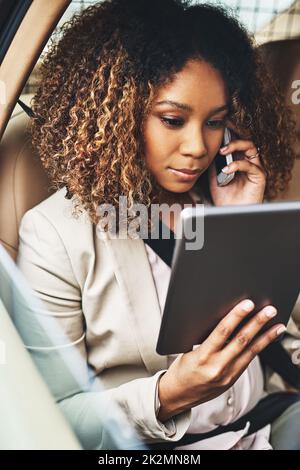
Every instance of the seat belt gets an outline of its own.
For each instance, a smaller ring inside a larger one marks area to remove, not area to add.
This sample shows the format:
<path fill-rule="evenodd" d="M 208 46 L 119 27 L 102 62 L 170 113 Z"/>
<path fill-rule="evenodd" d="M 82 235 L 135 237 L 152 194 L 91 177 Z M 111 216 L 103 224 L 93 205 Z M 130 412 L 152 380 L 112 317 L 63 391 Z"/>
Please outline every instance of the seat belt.
<path fill-rule="evenodd" d="M 34 116 L 34 113 L 32 109 L 22 101 L 19 98 L 17 102 L 27 115 L 31 118 L 35 117 Z"/>

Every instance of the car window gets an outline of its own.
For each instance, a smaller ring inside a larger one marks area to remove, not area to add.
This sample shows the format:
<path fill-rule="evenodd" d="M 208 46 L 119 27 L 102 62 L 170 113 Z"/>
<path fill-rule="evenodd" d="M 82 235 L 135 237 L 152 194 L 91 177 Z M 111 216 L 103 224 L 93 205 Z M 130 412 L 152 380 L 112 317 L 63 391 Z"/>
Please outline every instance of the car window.
<path fill-rule="evenodd" d="M 297 27 L 298 35 L 300 30 L 300 1 L 282 0 L 223 0 L 223 4 L 231 8 L 250 31 L 255 35 L 258 42 L 261 43 L 272 40 L 285 39 L 292 36 Z M 91 5 L 99 2 L 99 0 L 73 0 L 61 19 L 54 33 L 57 34 L 60 27 L 73 16 L 73 14 L 81 11 Z M 38 85 L 38 74 L 39 62 L 38 62 L 27 82 L 22 93 L 24 102 L 28 102 L 28 95 L 34 94 Z M 220 0 L 210 0 L 210 3 L 220 3 Z M 47 44 L 43 52 L 44 54 L 47 50 Z M 199 0 L 195 0 L 195 3 L 199 3 Z"/>

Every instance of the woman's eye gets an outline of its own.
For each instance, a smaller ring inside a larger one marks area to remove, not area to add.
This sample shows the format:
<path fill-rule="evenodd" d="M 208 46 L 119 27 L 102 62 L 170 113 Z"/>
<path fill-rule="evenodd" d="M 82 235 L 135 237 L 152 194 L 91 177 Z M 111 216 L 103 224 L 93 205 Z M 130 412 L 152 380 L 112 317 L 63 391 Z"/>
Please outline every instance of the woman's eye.
<path fill-rule="evenodd" d="M 163 117 L 162 119 L 161 117 L 161 121 L 171 127 L 178 127 L 182 126 L 183 122 L 181 119 L 167 118 Z"/>
<path fill-rule="evenodd" d="M 207 126 L 213 128 L 221 128 L 225 126 L 226 119 L 221 119 L 217 120 L 213 120 L 207 121 Z"/>

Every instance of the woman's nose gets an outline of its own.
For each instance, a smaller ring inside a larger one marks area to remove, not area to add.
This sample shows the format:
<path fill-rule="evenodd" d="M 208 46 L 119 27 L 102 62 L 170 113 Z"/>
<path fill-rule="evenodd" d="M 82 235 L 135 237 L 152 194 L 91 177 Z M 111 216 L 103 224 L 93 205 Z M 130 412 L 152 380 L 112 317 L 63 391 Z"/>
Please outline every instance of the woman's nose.
<path fill-rule="evenodd" d="M 205 157 L 207 154 L 207 149 L 203 137 L 202 133 L 199 128 L 195 131 L 193 131 L 186 134 L 184 142 L 182 142 L 180 151 L 182 155 L 192 157 L 198 159 Z"/>

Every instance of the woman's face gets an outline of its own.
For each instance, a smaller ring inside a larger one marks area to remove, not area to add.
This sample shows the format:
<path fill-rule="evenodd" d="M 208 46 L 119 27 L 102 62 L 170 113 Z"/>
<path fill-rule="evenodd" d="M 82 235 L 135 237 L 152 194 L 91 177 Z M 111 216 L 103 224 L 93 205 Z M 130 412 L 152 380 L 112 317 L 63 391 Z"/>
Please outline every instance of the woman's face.
<path fill-rule="evenodd" d="M 173 82 L 158 89 L 154 98 L 152 108 L 145 122 L 144 129 L 145 153 L 147 166 L 156 179 L 159 185 L 169 192 L 180 193 L 187 192 L 193 187 L 199 177 L 211 164 L 221 145 L 228 113 L 228 100 L 225 85 L 220 73 L 207 62 L 195 60 L 190 60 L 176 76 Z"/>

